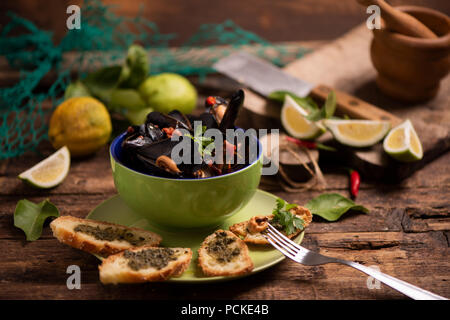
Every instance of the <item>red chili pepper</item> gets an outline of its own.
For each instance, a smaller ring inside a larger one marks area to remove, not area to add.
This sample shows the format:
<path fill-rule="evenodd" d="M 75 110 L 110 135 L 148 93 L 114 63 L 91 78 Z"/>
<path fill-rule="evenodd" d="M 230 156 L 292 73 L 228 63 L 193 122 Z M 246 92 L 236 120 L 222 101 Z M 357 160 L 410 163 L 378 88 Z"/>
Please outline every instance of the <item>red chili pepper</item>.
<path fill-rule="evenodd" d="M 352 198 L 356 198 L 357 195 L 359 190 L 360 184 L 360 175 L 357 171 L 353 170 L 351 170 L 349 171 L 350 175 L 350 191 Z"/>
<path fill-rule="evenodd" d="M 299 140 L 299 139 L 288 136 L 286 136 L 286 140 L 290 142 L 295 143 L 296 145 L 310 149 L 319 149 L 329 151 L 336 151 L 336 149 L 332 147 L 319 143 L 311 141 Z"/>
<path fill-rule="evenodd" d="M 216 101 L 215 97 L 211 96 L 209 96 L 208 98 L 207 96 L 206 103 L 207 105 L 212 106 L 216 103 Z"/>
<path fill-rule="evenodd" d="M 317 143 L 309 141 L 300 140 L 292 137 L 286 136 L 286 140 L 290 142 L 292 142 L 299 146 L 305 147 L 309 149 L 316 149 L 317 147 Z"/>

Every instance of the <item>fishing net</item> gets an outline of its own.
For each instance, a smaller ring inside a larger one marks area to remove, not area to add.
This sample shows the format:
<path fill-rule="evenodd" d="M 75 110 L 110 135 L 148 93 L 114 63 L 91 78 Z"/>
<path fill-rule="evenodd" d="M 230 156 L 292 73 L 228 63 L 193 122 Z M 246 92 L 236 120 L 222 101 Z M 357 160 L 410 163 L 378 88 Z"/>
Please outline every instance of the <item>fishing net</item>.
<path fill-rule="evenodd" d="M 149 51 L 151 68 L 150 73 L 173 72 L 185 75 L 195 75 L 203 79 L 208 73 L 213 72 L 210 65 L 233 50 L 251 48 L 252 52 L 280 66 L 303 55 L 306 50 L 280 45 L 274 45 L 252 33 L 244 30 L 230 20 L 220 24 L 203 24 L 197 32 L 184 43 L 176 48 L 171 47 L 171 41 L 176 38 L 176 34 L 165 34 L 160 31 L 156 24 L 142 17 L 142 13 L 133 18 L 118 16 L 110 6 L 104 5 L 98 0 L 85 0 L 81 8 L 81 28 L 69 30 L 58 45 L 52 39 L 52 33 L 38 28 L 30 21 L 9 12 L 10 22 L 0 31 L 0 55 L 6 58 L 10 68 L 20 71 L 20 78 L 14 86 L 0 88 L 0 160 L 17 156 L 29 150 L 36 150 L 40 142 L 47 138 L 47 119 L 53 108 L 61 102 L 65 88 L 70 83 L 74 70 L 81 78 L 92 66 L 99 67 L 121 61 L 129 45 L 136 42 L 141 44 Z M 46 91 L 38 90 L 45 78 L 52 78 L 51 83 Z"/>

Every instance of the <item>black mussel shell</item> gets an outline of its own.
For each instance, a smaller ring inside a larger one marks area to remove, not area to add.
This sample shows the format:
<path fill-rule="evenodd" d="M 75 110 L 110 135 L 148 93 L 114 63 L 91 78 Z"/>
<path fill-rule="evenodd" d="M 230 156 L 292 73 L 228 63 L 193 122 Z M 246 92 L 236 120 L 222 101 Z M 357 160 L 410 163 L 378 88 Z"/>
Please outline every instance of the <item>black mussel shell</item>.
<path fill-rule="evenodd" d="M 147 123 L 146 125 L 145 123 L 146 135 L 147 136 L 154 142 L 158 141 L 164 138 L 164 132 L 158 127 L 151 123 Z"/>
<path fill-rule="evenodd" d="M 177 128 L 183 128 L 187 130 L 191 130 L 190 122 L 187 118 L 183 116 L 180 120 L 172 116 L 168 115 L 155 111 L 153 111 L 147 115 L 146 122 L 147 126 L 150 123 L 157 126 L 162 129 L 163 128 L 170 128 L 168 127 Z"/>
<path fill-rule="evenodd" d="M 172 110 L 168 115 L 173 118 L 174 118 L 182 124 L 184 126 L 180 126 L 188 130 L 192 130 L 192 128 L 191 121 L 182 113 L 178 110 Z"/>
<path fill-rule="evenodd" d="M 227 129 L 234 129 L 234 125 L 236 120 L 238 116 L 238 113 L 244 101 L 244 91 L 242 90 L 238 90 L 238 91 L 234 93 L 231 97 L 224 115 L 219 125 L 219 129 L 223 132 Z"/>
<path fill-rule="evenodd" d="M 190 119 L 189 120 L 193 127 L 194 126 L 196 121 L 200 121 L 202 126 L 205 126 L 207 130 L 208 129 L 214 128 L 218 128 L 218 125 L 216 120 L 213 114 L 205 112 L 197 116 L 190 115 L 186 116 Z"/>
<path fill-rule="evenodd" d="M 162 128 L 166 128 L 171 127 L 175 128 L 178 122 L 178 120 L 156 111 L 153 111 L 147 115 L 145 124 L 149 124 L 150 123 L 157 126 L 162 129 Z"/>

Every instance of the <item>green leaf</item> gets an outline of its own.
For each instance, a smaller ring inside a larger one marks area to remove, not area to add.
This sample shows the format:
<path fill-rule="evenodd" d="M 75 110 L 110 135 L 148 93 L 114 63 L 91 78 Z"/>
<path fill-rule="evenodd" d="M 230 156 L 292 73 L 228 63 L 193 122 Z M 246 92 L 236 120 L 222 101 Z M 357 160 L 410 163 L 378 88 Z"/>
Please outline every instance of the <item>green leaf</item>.
<path fill-rule="evenodd" d="M 296 228 L 300 229 L 304 228 L 304 224 L 305 224 L 303 219 L 299 218 L 298 216 L 294 216 L 293 219 L 293 223 Z"/>
<path fill-rule="evenodd" d="M 283 199 L 279 198 L 277 200 L 276 198 L 277 208 L 279 210 L 280 210 L 284 207 L 285 203 L 285 201 Z"/>
<path fill-rule="evenodd" d="M 273 222 L 277 223 L 283 227 L 286 234 L 289 235 L 296 232 L 297 229 L 304 229 L 304 221 L 300 218 L 293 214 L 288 211 L 298 205 L 286 203 L 283 199 L 279 198 L 276 201 L 276 207 L 272 212 L 273 216 L 274 214 Z"/>
<path fill-rule="evenodd" d="M 89 74 L 83 81 L 84 84 L 93 95 L 103 101 L 108 106 L 110 101 L 112 91 L 118 86 L 119 81 L 121 77 L 122 66 L 116 66 L 111 66 L 102 68 L 94 72 Z"/>
<path fill-rule="evenodd" d="M 146 50 L 142 46 L 134 44 L 130 46 L 127 53 L 127 57 L 124 66 L 123 64 L 120 80 L 120 87 L 129 88 L 136 88 L 145 80 L 149 73 L 150 69 L 149 61 Z"/>
<path fill-rule="evenodd" d="M 288 204 L 285 206 L 285 210 L 288 211 L 298 206 L 295 204 Z"/>
<path fill-rule="evenodd" d="M 269 94 L 268 98 L 270 99 L 278 102 L 283 103 L 286 95 L 289 95 L 293 100 L 303 108 L 309 112 L 312 112 L 319 109 L 319 108 L 315 102 L 311 97 L 300 97 L 288 91 L 276 91 Z"/>
<path fill-rule="evenodd" d="M 327 118 L 327 119 L 333 116 L 336 109 L 336 95 L 334 91 L 330 91 L 325 102 L 324 108 L 325 112 L 325 118 Z"/>
<path fill-rule="evenodd" d="M 311 121 L 318 121 L 325 118 L 326 117 L 325 110 L 324 108 L 320 109 L 315 110 L 307 115 L 306 118 L 307 119 Z"/>
<path fill-rule="evenodd" d="M 14 214 L 14 226 L 23 230 L 26 235 L 26 239 L 29 241 L 35 241 L 41 236 L 43 225 L 46 219 L 50 217 L 59 217 L 59 212 L 57 208 L 47 199 L 37 204 L 34 203 L 25 199 L 18 201 Z"/>
<path fill-rule="evenodd" d="M 289 93 L 286 91 L 275 91 L 271 93 L 270 93 L 268 97 L 269 99 L 282 103 L 284 102 L 285 96 L 285 95 Z"/>
<path fill-rule="evenodd" d="M 331 221 L 336 221 L 345 213 L 350 210 L 359 211 L 364 213 L 368 213 L 370 211 L 362 205 L 357 205 L 351 200 L 339 194 L 333 193 L 326 193 L 319 196 L 309 201 L 305 206 L 307 208 L 311 211 L 312 214 L 320 216 L 326 220 Z"/>

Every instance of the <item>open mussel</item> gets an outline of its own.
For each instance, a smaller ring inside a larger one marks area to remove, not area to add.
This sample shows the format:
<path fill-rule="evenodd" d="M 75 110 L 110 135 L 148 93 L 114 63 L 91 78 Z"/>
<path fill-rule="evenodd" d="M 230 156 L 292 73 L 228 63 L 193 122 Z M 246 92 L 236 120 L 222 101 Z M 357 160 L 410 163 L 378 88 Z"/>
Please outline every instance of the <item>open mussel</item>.
<path fill-rule="evenodd" d="M 143 172 L 148 172 L 155 175 L 182 178 L 207 178 L 231 172 L 242 167 L 242 164 L 236 165 L 230 162 L 221 161 L 213 163 L 210 156 L 206 161 L 205 154 L 208 150 L 208 155 L 214 157 L 216 155 L 215 148 L 206 148 L 216 140 L 204 139 L 204 131 L 210 129 L 219 129 L 223 136 L 223 154 L 232 154 L 234 160 L 237 155 L 235 141 L 228 141 L 225 136 L 226 129 L 234 129 L 239 110 L 244 100 L 244 92 L 240 89 L 227 100 L 221 97 L 207 97 L 206 102 L 206 111 L 198 115 L 184 115 L 179 110 L 174 110 L 167 114 L 155 111 L 148 114 L 143 125 L 129 127 L 125 138 L 122 143 L 123 155 L 123 160 L 132 167 Z M 176 148 L 182 150 L 180 155 L 183 161 L 174 161 L 173 154 L 174 149 L 180 142 L 188 149 Z M 201 136 L 198 130 L 199 124 L 201 129 Z M 222 153 L 216 153 L 220 159 Z M 189 154 L 183 152 L 188 150 Z"/>

